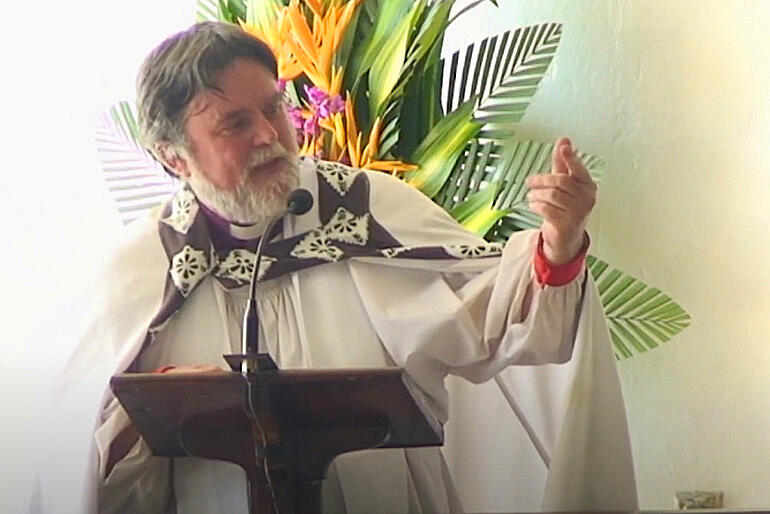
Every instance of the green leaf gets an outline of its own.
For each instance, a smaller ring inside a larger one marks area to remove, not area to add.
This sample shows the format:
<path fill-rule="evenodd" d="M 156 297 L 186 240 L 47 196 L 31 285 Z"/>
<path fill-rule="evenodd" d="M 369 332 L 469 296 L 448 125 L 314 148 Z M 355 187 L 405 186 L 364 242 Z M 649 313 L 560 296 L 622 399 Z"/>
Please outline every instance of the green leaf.
<path fill-rule="evenodd" d="M 442 107 L 440 101 L 440 56 L 442 41 L 438 40 L 434 45 L 430 53 L 426 56 L 424 64 L 420 71 L 416 71 L 408 81 L 398 111 L 398 117 L 395 129 L 398 133 L 398 145 L 396 151 L 401 159 L 409 160 L 417 146 L 443 116 Z"/>
<path fill-rule="evenodd" d="M 427 66 L 429 62 L 426 58 L 431 52 L 436 51 L 440 54 L 443 37 L 448 21 L 447 20 L 451 9 L 454 4 L 454 0 L 435 1 L 428 9 L 420 23 L 413 24 L 416 35 L 412 38 L 407 55 L 398 84 L 391 94 L 392 100 L 396 100 L 402 95 L 411 77 L 416 74 L 420 74 Z M 439 45 L 437 51 L 435 45 Z"/>
<path fill-rule="evenodd" d="M 613 268 L 605 262 L 593 256 L 588 256 L 587 264 L 600 292 L 601 301 L 607 318 L 617 359 L 628 358 L 636 354 L 645 352 L 666 342 L 690 324 L 690 317 L 683 308 L 658 289 L 647 285 L 641 281 L 619 270 Z"/>
<path fill-rule="evenodd" d="M 412 27 L 413 19 L 417 14 L 421 3 L 417 2 L 408 16 L 404 17 L 377 54 L 372 63 L 369 71 L 368 80 L 369 111 L 375 117 L 381 114 L 381 110 L 401 75 L 402 67 L 405 61 L 409 34 Z"/>
<path fill-rule="evenodd" d="M 364 10 L 361 5 L 354 12 L 348 25 L 342 36 L 342 40 L 335 51 L 332 64 L 336 67 L 341 67 L 346 70 L 345 75 L 349 75 L 349 62 L 351 59 L 357 37 L 357 29 L 361 15 Z M 343 87 L 345 83 L 345 77 L 343 77 Z"/>
<path fill-rule="evenodd" d="M 402 65 L 400 75 L 386 99 L 381 102 L 374 116 L 383 116 L 384 112 L 389 112 L 395 107 L 400 109 L 407 88 L 413 78 L 422 74 L 431 66 L 432 56 L 436 53 L 440 55 L 441 47 L 449 13 L 455 0 L 434 1 L 426 11 L 424 3 L 414 4 L 420 8 L 412 18 L 410 34 L 415 34 L 410 41 L 405 61 Z M 398 154 L 397 156 L 402 159 L 410 160 L 410 156 Z M 401 124 L 399 119 L 398 132 Z"/>
<path fill-rule="evenodd" d="M 413 6 L 412 0 L 366 0 L 359 9 L 360 15 L 354 30 L 359 38 L 354 38 L 355 46 L 349 61 L 344 80 L 347 89 L 356 93 L 361 81 L 392 35 L 408 16 Z"/>
<path fill-rule="evenodd" d="M 416 187 L 428 196 L 433 197 L 441 188 L 449 176 L 455 161 L 467 144 L 469 140 L 475 136 L 480 129 L 480 125 L 472 120 L 472 113 L 476 98 L 471 98 L 436 124 L 413 154 L 413 160 L 420 168 L 405 174 L 406 181 Z"/>
<path fill-rule="evenodd" d="M 450 211 L 450 215 L 462 225 L 469 230 L 483 237 L 498 221 L 508 213 L 507 211 L 495 209 L 492 206 L 500 187 L 500 183 L 493 183 L 472 195 L 463 202 L 458 204 Z"/>

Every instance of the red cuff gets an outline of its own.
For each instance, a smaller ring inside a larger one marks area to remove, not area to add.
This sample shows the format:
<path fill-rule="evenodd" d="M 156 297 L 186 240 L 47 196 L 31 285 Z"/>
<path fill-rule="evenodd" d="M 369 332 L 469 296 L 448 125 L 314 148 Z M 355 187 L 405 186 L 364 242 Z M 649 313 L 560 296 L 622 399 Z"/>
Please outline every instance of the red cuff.
<path fill-rule="evenodd" d="M 539 236 L 537 248 L 534 258 L 534 266 L 537 280 L 540 285 L 559 286 L 566 285 L 575 279 L 582 269 L 590 242 L 588 236 L 586 235 L 583 247 L 573 260 L 567 263 L 556 266 L 548 262 L 543 249 L 544 241 L 543 243 L 542 232 Z"/>
<path fill-rule="evenodd" d="M 171 365 L 167 365 L 158 368 L 153 371 L 153 373 L 164 373 L 175 368 L 176 367 Z"/>

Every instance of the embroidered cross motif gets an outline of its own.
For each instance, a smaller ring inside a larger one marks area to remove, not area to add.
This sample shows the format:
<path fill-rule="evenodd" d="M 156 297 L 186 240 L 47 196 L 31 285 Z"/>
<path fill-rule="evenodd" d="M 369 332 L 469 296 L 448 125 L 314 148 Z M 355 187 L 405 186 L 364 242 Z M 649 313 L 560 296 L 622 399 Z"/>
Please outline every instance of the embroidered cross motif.
<path fill-rule="evenodd" d="M 335 162 L 321 161 L 316 161 L 316 168 L 319 175 L 342 196 L 346 195 L 356 178 L 360 172 Z"/>
<path fill-rule="evenodd" d="M 344 252 L 337 247 L 330 244 L 329 239 L 323 229 L 316 229 L 307 235 L 292 249 L 290 254 L 294 257 L 305 259 L 314 258 L 321 259 L 330 262 L 334 262 L 339 260 L 344 256 Z"/>
<path fill-rule="evenodd" d="M 231 280 L 240 284 L 245 284 L 250 283 L 254 268 L 255 253 L 249 251 L 244 249 L 234 249 L 218 264 L 215 276 L 221 278 Z M 276 259 L 263 254 L 261 259 L 259 272 L 257 276 L 257 280 L 261 280 L 267 271 L 276 260 Z"/>
<path fill-rule="evenodd" d="M 328 223 L 323 228 L 325 233 L 328 238 L 347 243 L 362 246 L 366 244 L 369 238 L 368 229 L 370 213 L 367 213 L 361 216 L 356 216 L 342 207 L 339 207 L 332 216 Z"/>
<path fill-rule="evenodd" d="M 172 227 L 175 231 L 186 235 L 196 217 L 199 207 L 198 203 L 193 193 L 186 188 L 182 188 L 175 193 L 171 200 L 171 214 L 165 218 L 162 218 L 160 221 Z"/>
<path fill-rule="evenodd" d="M 204 252 L 196 249 L 189 245 L 185 245 L 182 250 L 173 256 L 169 272 L 171 276 L 172 281 L 183 297 L 186 297 L 195 287 L 200 280 L 205 277 L 208 271 L 208 264 L 206 256 Z"/>

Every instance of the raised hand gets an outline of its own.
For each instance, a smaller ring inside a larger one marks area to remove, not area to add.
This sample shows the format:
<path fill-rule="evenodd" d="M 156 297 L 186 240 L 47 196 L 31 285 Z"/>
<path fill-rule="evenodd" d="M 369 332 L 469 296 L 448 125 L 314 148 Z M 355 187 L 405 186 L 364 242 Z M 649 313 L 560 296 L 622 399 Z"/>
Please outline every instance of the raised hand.
<path fill-rule="evenodd" d="M 527 195 L 530 210 L 542 216 L 543 220 L 541 231 L 544 243 L 544 253 L 549 262 L 555 265 L 563 264 L 573 260 L 583 246 L 585 239 L 585 229 L 588 217 L 596 202 L 597 188 L 586 169 L 575 154 L 570 139 L 565 137 L 557 140 L 552 153 L 552 168 L 550 174 L 540 174 L 529 177 L 526 182 L 531 191 Z"/>

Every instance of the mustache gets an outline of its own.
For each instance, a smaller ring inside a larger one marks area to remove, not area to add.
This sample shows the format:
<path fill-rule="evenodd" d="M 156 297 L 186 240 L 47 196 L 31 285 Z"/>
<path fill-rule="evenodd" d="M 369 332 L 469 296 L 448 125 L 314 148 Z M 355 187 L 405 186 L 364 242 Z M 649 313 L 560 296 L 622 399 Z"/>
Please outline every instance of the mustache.
<path fill-rule="evenodd" d="M 249 161 L 248 167 L 251 169 L 265 164 L 277 158 L 282 158 L 288 161 L 291 160 L 291 154 L 281 143 L 276 142 L 266 147 L 256 150 L 252 155 Z"/>

